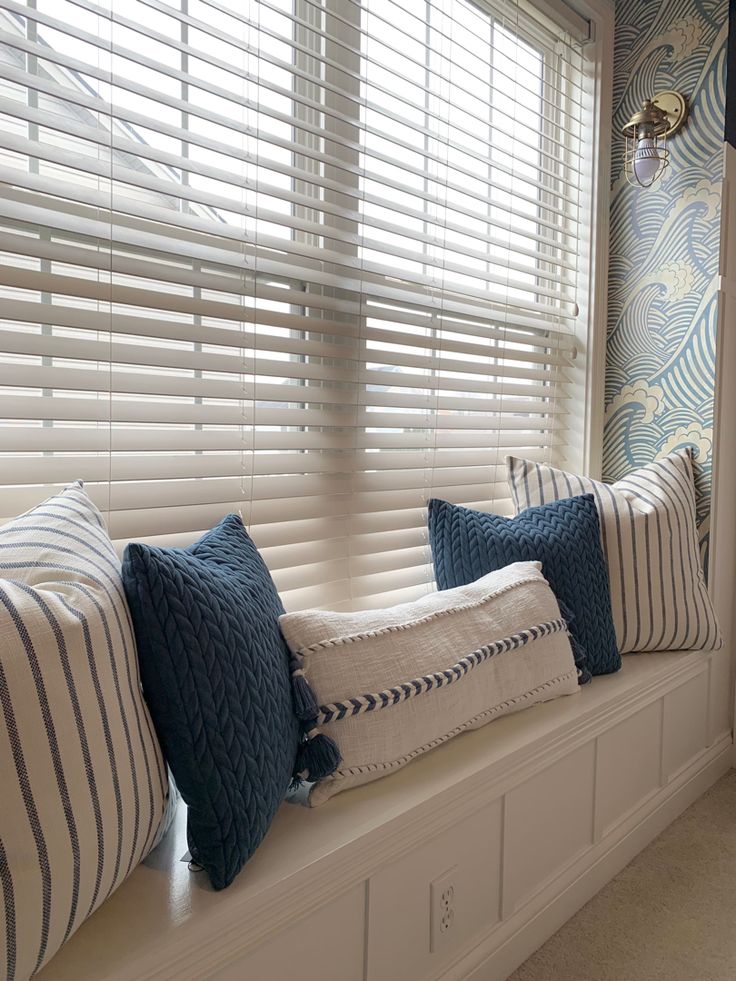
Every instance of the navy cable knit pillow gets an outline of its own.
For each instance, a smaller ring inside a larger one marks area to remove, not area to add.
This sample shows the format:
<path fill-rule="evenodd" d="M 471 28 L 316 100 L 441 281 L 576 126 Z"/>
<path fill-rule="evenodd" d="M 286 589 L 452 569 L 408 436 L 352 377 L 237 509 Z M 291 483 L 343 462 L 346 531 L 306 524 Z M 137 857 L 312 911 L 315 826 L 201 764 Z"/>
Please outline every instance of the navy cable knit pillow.
<path fill-rule="evenodd" d="M 621 665 L 613 624 L 607 567 L 601 545 L 598 515 L 593 495 L 588 494 L 529 508 L 512 518 L 476 511 L 436 499 L 429 502 L 429 534 L 437 586 L 442 590 L 465 584 L 514 562 L 535 560 L 542 561 L 542 570 L 557 598 L 568 625 L 583 683 L 589 676 L 617 671 Z"/>
<path fill-rule="evenodd" d="M 298 724 L 293 713 L 288 651 L 277 621 L 284 611 L 268 570 L 238 516 L 232 514 L 188 548 L 160 548 L 132 542 L 125 551 L 122 575 L 134 623 L 144 692 L 165 755 L 188 808 L 188 837 L 192 857 L 206 870 L 215 890 L 229 885 L 263 838 L 291 780 L 299 738 Z"/>

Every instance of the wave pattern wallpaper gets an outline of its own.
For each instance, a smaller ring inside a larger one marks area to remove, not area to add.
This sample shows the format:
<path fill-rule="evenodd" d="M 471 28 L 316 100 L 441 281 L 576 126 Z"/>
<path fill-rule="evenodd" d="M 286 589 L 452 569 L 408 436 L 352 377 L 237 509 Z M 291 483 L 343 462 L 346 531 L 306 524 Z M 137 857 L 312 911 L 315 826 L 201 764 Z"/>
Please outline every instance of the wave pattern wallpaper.
<path fill-rule="evenodd" d="M 698 521 L 702 552 L 707 560 L 710 481 L 713 431 L 718 282 L 729 0 L 617 0 L 614 75 L 614 137 L 604 451 L 604 479 L 613 480 L 683 445 L 695 446 L 698 474 Z M 691 114 L 684 129 L 670 142 L 670 165 L 661 180 L 648 190 L 629 187 L 623 172 L 621 127 L 646 98 L 667 89 L 681 90 L 688 98 Z"/>

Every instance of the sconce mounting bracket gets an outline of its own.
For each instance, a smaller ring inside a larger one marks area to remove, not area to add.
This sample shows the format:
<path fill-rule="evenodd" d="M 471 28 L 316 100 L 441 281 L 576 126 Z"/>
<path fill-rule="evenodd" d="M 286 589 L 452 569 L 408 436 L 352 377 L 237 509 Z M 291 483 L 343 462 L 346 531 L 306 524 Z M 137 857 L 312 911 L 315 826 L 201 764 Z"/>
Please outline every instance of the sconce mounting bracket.
<path fill-rule="evenodd" d="M 684 123 L 688 114 L 688 106 L 685 98 L 681 93 L 674 91 L 664 91 L 655 96 L 652 102 L 667 115 L 669 124 L 666 134 L 668 138 L 677 133 Z"/>

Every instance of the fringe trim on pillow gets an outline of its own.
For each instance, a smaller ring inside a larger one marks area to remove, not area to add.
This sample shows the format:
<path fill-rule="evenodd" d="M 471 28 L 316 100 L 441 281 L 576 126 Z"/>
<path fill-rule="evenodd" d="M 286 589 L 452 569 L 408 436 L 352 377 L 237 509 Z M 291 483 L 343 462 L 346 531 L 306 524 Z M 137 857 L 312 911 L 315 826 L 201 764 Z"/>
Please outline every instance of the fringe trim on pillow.
<path fill-rule="evenodd" d="M 303 781 L 315 782 L 328 776 L 336 770 L 342 759 L 339 749 L 335 741 L 320 731 L 316 724 L 319 710 L 315 695 L 302 666 L 302 659 L 292 656 L 290 663 L 293 700 L 295 714 L 302 726 L 303 740 L 298 747 L 292 782 L 292 787 L 299 785 Z"/>

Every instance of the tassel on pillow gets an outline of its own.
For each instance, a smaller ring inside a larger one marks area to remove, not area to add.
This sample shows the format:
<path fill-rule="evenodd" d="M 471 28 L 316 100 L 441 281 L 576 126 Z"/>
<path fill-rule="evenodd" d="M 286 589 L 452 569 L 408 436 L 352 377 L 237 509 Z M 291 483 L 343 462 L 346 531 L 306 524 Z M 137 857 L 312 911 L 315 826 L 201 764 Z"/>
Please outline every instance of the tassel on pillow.
<path fill-rule="evenodd" d="M 301 660 L 297 657 L 292 657 L 290 666 L 294 707 L 295 714 L 301 723 L 305 737 L 298 748 L 295 766 L 293 783 L 298 783 L 304 780 L 314 782 L 322 779 L 334 772 L 341 762 L 341 755 L 337 744 L 317 728 L 318 706 L 314 692 L 306 677 Z"/>
<path fill-rule="evenodd" d="M 569 608 L 558 599 L 558 604 L 562 615 L 568 628 L 568 635 L 573 655 L 578 672 L 578 681 L 580 685 L 588 684 L 592 679 L 592 675 L 588 667 L 588 656 L 584 647 L 569 630 L 570 623 L 574 620 L 575 616 Z"/>
<path fill-rule="evenodd" d="M 297 657 L 292 657 L 290 664 L 294 710 L 297 718 L 304 722 L 317 719 L 318 707 L 314 693 L 306 677 L 300 661 Z"/>
<path fill-rule="evenodd" d="M 316 726 L 306 732 L 306 740 L 300 744 L 297 753 L 296 768 L 301 777 L 311 782 L 315 782 L 324 778 L 334 772 L 341 762 L 340 752 L 335 742 L 323 733 Z"/>

